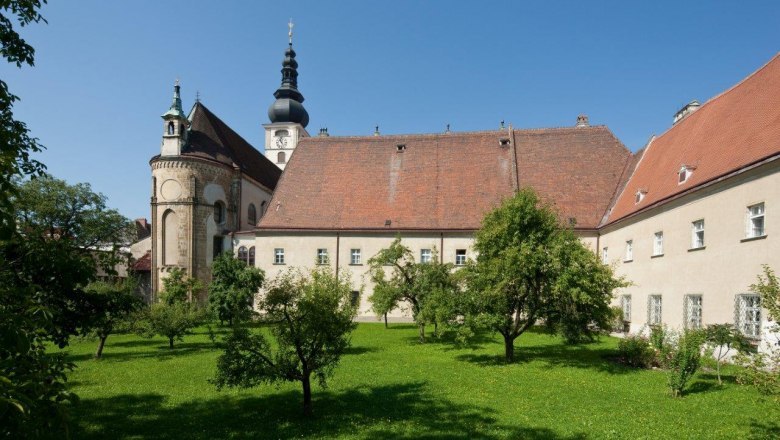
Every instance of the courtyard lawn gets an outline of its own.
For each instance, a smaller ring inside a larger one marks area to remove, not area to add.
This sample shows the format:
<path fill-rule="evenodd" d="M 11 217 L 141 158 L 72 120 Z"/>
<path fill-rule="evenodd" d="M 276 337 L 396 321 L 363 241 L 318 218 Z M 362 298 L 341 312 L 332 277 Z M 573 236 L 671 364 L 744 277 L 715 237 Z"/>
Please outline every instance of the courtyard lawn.
<path fill-rule="evenodd" d="M 131 335 L 109 336 L 102 361 L 91 359 L 97 342 L 76 340 L 67 350 L 78 367 L 70 376 L 70 386 L 82 399 L 71 411 L 73 438 L 162 439 L 283 438 L 413 439 L 484 438 L 492 439 L 545 438 L 579 439 L 584 438 L 705 438 L 732 439 L 780 437 L 780 405 L 757 394 L 753 388 L 737 385 L 727 368 L 724 387 L 719 387 L 713 374 L 698 372 L 683 399 L 669 398 L 664 372 L 632 370 L 610 362 L 618 340 L 604 337 L 601 342 L 578 347 L 564 346 L 559 338 L 536 332 L 523 335 L 516 342 L 518 361 L 508 366 L 502 361 L 503 347 L 501 339 L 486 334 L 469 349 L 434 340 L 421 346 L 417 341 L 417 329 L 411 325 L 393 324 L 387 330 L 380 324 L 360 324 L 353 336 L 353 346 L 341 362 L 327 389 L 314 385 L 314 419 L 303 419 L 299 383 L 218 392 L 208 381 L 214 375 L 217 351 L 203 328 L 170 351 L 164 339 L 144 339 Z"/>

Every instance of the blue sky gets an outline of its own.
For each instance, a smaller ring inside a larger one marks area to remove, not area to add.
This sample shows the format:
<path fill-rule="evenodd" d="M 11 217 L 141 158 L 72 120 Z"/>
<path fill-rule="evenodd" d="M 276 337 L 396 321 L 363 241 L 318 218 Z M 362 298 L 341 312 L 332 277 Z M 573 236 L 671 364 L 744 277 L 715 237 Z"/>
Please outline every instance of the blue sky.
<path fill-rule="evenodd" d="M 51 173 L 72 183 L 85 181 L 109 197 L 109 204 L 131 218 L 149 216 L 150 174 L 148 159 L 158 153 L 162 131 L 161 115 L 169 106 L 174 78 L 181 78 L 184 105 L 188 110 L 199 90 L 203 103 L 257 148 L 262 148 L 262 126 L 280 79 L 280 65 L 287 40 L 287 21 L 291 16 L 296 24 L 294 41 L 300 67 L 299 86 L 311 119 L 309 133 L 327 126 L 331 135 L 369 135 L 377 123 L 383 133 L 440 132 L 449 123 L 454 131 L 495 129 L 501 120 L 521 128 L 571 126 L 579 113 L 588 114 L 592 124 L 607 124 L 631 151 L 642 147 L 649 137 L 669 129 L 674 112 L 693 98 L 705 102 L 761 66 L 780 50 L 780 2 L 684 1 L 490 1 L 450 2 L 414 1 L 265 2 L 253 1 L 152 1 L 118 2 L 97 0 L 53 1 L 41 10 L 50 24 L 26 27 L 21 34 L 37 49 L 35 68 L 0 65 L 0 74 L 22 99 L 15 112 L 48 149 L 39 156 Z"/>

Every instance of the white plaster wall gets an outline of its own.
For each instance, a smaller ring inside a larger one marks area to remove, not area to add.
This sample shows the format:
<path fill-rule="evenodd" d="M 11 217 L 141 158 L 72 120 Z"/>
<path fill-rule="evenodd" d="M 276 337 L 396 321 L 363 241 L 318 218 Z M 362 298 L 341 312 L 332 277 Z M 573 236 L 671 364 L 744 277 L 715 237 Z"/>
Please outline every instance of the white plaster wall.
<path fill-rule="evenodd" d="M 242 231 L 254 229 L 256 225 L 248 223 L 248 208 L 250 203 L 254 203 L 257 213 L 257 221 L 259 222 L 261 215 L 261 203 L 265 200 L 267 210 L 272 194 L 264 189 L 253 181 L 245 178 L 241 182 L 241 204 L 240 213 L 241 217 L 240 222 L 240 230 Z"/>
<path fill-rule="evenodd" d="M 684 316 L 684 294 L 702 294 L 702 324 L 734 323 L 735 295 L 749 292 L 749 286 L 754 283 L 764 263 L 780 271 L 780 176 L 778 164 L 769 164 L 699 191 L 615 225 L 602 229 L 599 248 L 608 247 L 609 261 L 615 265 L 617 273 L 625 276 L 634 284 L 617 293 L 618 297 L 623 293 L 632 295 L 631 330 L 636 331 L 646 323 L 648 295 L 662 294 L 662 321 L 671 327 L 682 328 Z M 747 206 L 761 202 L 765 202 L 765 239 L 744 242 Z M 691 223 L 701 218 L 705 219 L 705 249 L 691 251 Z M 664 232 L 664 255 L 653 258 L 653 235 L 658 231 Z M 623 262 L 626 240 L 633 240 L 633 262 Z"/>

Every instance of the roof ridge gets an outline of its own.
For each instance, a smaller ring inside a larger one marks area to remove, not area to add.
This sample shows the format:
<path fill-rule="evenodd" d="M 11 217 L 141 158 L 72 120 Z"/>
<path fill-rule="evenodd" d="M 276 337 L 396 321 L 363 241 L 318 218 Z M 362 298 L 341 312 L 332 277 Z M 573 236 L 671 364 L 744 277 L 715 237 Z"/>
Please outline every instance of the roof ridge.
<path fill-rule="evenodd" d="M 460 131 L 421 133 L 406 133 L 402 134 L 374 135 L 334 135 L 322 137 L 314 136 L 300 139 L 318 140 L 322 139 L 324 140 L 336 138 L 341 139 L 369 139 L 414 138 L 448 136 L 465 136 L 479 134 L 489 134 L 493 133 L 498 134 L 504 133 L 509 134 L 508 128 L 503 129 L 491 130 Z M 551 127 L 529 128 L 517 128 L 513 127 L 513 132 L 531 132 L 576 130 L 580 131 L 584 129 L 606 129 L 611 132 L 607 125 L 593 125 L 586 127 Z"/>

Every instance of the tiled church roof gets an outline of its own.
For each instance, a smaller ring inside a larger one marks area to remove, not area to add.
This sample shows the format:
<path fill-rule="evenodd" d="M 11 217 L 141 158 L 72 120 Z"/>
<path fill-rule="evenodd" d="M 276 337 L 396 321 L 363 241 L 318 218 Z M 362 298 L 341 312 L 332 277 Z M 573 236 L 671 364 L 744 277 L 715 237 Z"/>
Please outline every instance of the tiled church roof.
<path fill-rule="evenodd" d="M 388 229 L 477 230 L 484 215 L 521 186 L 530 186 L 556 204 L 564 218 L 576 218 L 578 228 L 595 228 L 609 205 L 630 154 L 606 127 L 567 128 L 393 136 L 303 138 L 299 143 L 288 164 L 266 214 L 259 225 L 260 229 Z"/>
<path fill-rule="evenodd" d="M 281 174 L 281 170 L 222 121 L 201 103 L 197 102 L 194 106 L 189 117 L 191 124 L 187 145 L 182 152 L 183 156 L 198 157 L 215 161 L 230 166 L 237 164 L 245 174 L 272 190 L 275 188 Z"/>
<path fill-rule="evenodd" d="M 767 158 L 780 154 L 780 53 L 764 66 L 727 91 L 713 98 L 653 141 L 647 148 L 639 164 L 616 203 L 607 222 L 614 222 L 650 206 L 663 202 L 676 195 L 712 181 Z M 692 167 L 692 173 L 685 183 L 678 184 L 678 172 L 682 166 Z M 641 202 L 635 204 L 635 195 L 640 190 L 647 191 Z"/>

